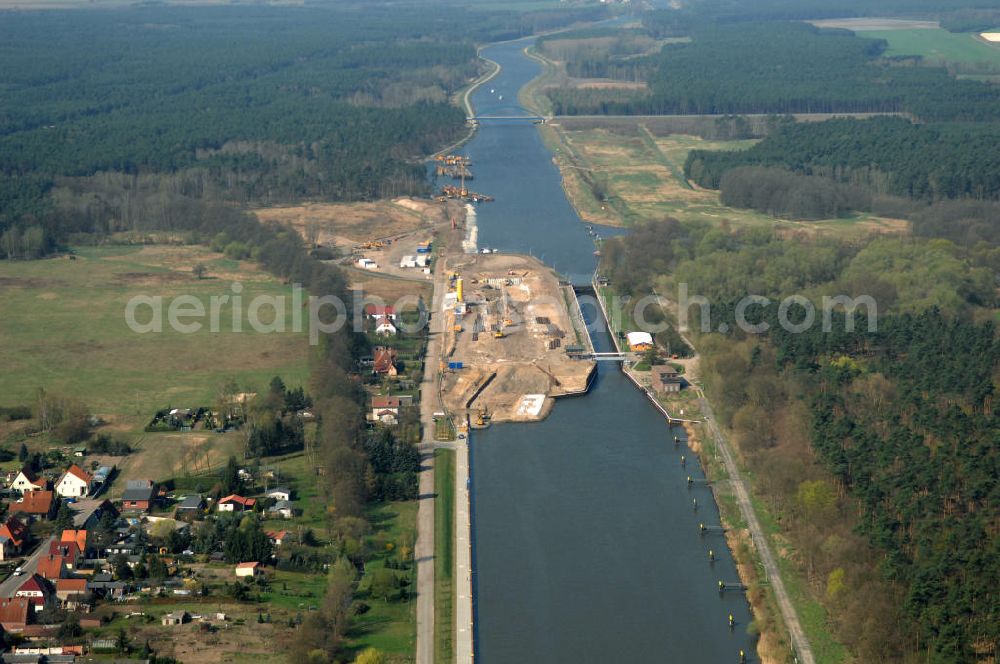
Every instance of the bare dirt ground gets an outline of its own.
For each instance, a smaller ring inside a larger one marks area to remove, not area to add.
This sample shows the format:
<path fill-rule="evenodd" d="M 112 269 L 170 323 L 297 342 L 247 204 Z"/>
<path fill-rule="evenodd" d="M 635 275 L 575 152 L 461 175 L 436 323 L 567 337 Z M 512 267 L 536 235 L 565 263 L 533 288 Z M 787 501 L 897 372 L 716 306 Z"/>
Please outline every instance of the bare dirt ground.
<path fill-rule="evenodd" d="M 224 612 L 231 618 L 227 621 L 211 620 L 204 623 L 213 625 L 210 631 L 203 627 L 201 620 L 178 626 L 165 627 L 156 623 L 142 627 L 135 636 L 136 642 L 143 643 L 148 640 L 159 656 L 173 657 L 186 664 L 213 664 L 217 662 L 245 662 L 270 660 L 281 641 L 289 637 L 289 631 L 286 626 L 275 623 L 258 624 L 255 612 L 250 612 L 245 605 L 208 603 L 199 609 L 199 614 L 213 617 L 216 611 Z M 237 618 L 242 624 L 238 624 L 233 618 Z"/>
<path fill-rule="evenodd" d="M 445 336 L 446 355 L 453 361 L 463 361 L 463 369 L 446 372 L 443 383 L 445 403 L 453 412 L 477 411 L 484 406 L 494 421 L 531 421 L 543 418 L 551 407 L 551 397 L 585 391 L 594 361 L 572 359 L 566 355 L 565 346 L 579 343 L 567 304 L 568 295 L 550 270 L 534 258 L 514 255 L 470 255 L 450 257 L 446 268 L 461 275 L 467 312 L 456 318 L 453 312 L 448 314 Z M 528 404 L 525 395 L 547 395 L 541 403 Z M 502 328 L 502 339 L 494 334 Z"/>
<path fill-rule="evenodd" d="M 581 89 L 616 89 L 639 90 L 644 90 L 648 88 L 646 82 L 636 81 L 623 81 L 610 79 L 594 78 L 570 78 L 567 83 L 573 87 Z"/>
<path fill-rule="evenodd" d="M 369 203 L 310 203 L 302 205 L 258 209 L 254 212 L 261 221 L 272 221 L 291 226 L 305 237 L 307 226 L 315 223 L 319 228 L 318 243 L 324 245 L 351 245 L 373 240 L 398 236 L 420 229 L 449 221 L 449 214 L 455 214 L 455 206 L 430 200 L 406 198 Z"/>

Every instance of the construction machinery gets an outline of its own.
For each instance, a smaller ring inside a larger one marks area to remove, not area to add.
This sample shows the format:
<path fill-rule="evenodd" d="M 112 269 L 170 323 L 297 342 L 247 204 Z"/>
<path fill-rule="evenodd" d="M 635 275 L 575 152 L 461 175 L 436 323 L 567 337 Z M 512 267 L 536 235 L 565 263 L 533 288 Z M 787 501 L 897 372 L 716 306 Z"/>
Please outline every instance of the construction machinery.
<path fill-rule="evenodd" d="M 491 421 L 491 416 L 486 406 L 481 406 L 476 413 L 474 421 L 476 427 L 488 427 Z"/>
<path fill-rule="evenodd" d="M 442 187 L 442 196 L 447 199 L 457 199 L 470 201 L 475 203 L 484 202 L 490 202 L 495 200 L 493 197 L 483 194 L 471 191 L 466 188 L 464 184 L 460 187 L 456 187 L 452 185 L 446 185 Z"/>
<path fill-rule="evenodd" d="M 457 180 L 473 179 L 473 175 L 469 167 L 471 160 L 467 157 L 456 155 L 438 155 L 435 159 L 437 162 L 434 173 L 438 176 L 448 176 Z"/>

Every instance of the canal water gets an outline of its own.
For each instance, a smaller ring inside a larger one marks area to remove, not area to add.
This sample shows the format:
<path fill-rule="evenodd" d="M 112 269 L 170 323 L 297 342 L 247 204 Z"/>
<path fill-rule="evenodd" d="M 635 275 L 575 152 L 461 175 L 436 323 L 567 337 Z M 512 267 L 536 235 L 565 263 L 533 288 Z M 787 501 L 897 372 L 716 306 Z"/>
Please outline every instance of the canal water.
<path fill-rule="evenodd" d="M 704 478 L 696 459 L 684 443 L 684 429 L 673 429 L 613 363 L 602 362 L 590 394 L 560 401 L 548 419 L 536 424 L 502 424 L 475 433 L 472 449 L 472 477 L 476 659 L 487 664 L 620 662 L 701 663 L 737 662 L 740 649 L 752 652 L 746 629 L 750 616 L 742 592 L 718 593 L 718 580 L 738 580 L 734 565 L 721 534 L 700 535 L 699 524 L 718 525 L 719 515 L 708 488 L 697 484 L 689 488 L 686 477 Z M 472 160 L 475 190 L 495 196 L 497 201 L 478 206 L 479 246 L 535 255 L 576 282 L 588 281 L 595 265 L 593 241 L 563 194 L 558 172 L 534 125 L 522 120 L 486 120 L 464 151 Z M 529 115 L 516 104 L 518 90 L 539 72 L 539 65 L 522 53 L 527 41 L 490 46 L 483 54 L 503 66 L 501 74 L 471 95 L 478 115 Z M 613 350 L 609 336 L 600 325 L 593 341 L 599 351 Z M 601 315 L 592 305 L 583 311 L 590 321 Z M 732 631 L 727 624 L 730 613 L 738 622 Z"/>

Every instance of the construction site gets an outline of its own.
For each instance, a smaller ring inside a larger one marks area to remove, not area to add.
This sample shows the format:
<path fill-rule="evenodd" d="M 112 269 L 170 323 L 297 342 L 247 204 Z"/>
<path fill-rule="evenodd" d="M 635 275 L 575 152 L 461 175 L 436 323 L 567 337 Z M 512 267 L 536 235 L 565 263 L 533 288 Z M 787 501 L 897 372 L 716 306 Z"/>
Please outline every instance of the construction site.
<path fill-rule="evenodd" d="M 588 356 L 593 351 L 572 286 L 562 284 L 550 269 L 533 257 L 512 255 L 454 254 L 446 258 L 448 289 L 440 315 L 445 315 L 441 386 L 444 405 L 459 423 L 466 422 L 472 427 L 484 427 L 495 421 L 533 421 L 543 419 L 552 407 L 552 398 L 586 392 L 595 369 L 595 361 Z"/>
<path fill-rule="evenodd" d="M 494 201 L 493 197 L 488 195 L 471 191 L 467 188 L 465 182 L 474 178 L 471 168 L 471 161 L 468 157 L 457 155 L 437 155 L 435 159 L 435 176 L 440 177 L 449 177 L 460 182 L 460 186 L 444 185 L 441 190 L 441 195 L 437 198 L 440 200 L 455 199 L 477 203 Z"/>

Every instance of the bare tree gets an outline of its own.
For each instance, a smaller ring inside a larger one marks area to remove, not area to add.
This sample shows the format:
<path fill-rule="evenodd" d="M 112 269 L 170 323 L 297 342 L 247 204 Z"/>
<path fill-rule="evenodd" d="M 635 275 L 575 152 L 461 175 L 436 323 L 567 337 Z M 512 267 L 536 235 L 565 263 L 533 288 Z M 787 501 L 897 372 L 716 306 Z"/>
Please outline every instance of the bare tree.
<path fill-rule="evenodd" d="M 320 234 L 320 226 L 318 222 L 314 221 L 308 221 L 305 225 L 305 237 L 310 248 L 314 248 L 317 246 Z"/>

